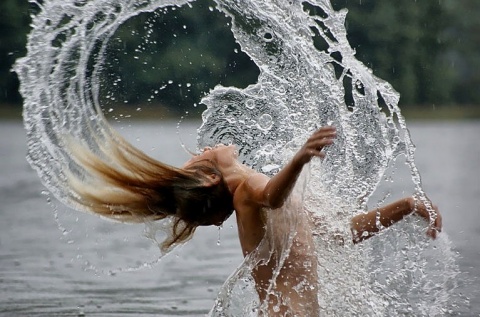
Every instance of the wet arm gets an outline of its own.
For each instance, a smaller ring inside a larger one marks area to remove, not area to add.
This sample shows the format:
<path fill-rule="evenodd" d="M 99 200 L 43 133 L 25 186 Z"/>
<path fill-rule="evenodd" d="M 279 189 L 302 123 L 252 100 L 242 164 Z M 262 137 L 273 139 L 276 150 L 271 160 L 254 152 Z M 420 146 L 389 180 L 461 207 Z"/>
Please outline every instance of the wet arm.
<path fill-rule="evenodd" d="M 367 239 L 375 235 L 384 228 L 386 228 L 398 222 L 411 213 L 415 212 L 420 216 L 428 221 L 430 220 L 430 215 L 425 205 L 421 203 L 415 204 L 415 201 L 411 196 L 374 210 L 356 216 L 352 218 L 351 223 L 352 238 L 354 243 L 357 243 Z M 437 232 L 441 231 L 441 216 L 435 206 L 436 216 L 432 224 L 427 231 L 427 235 L 435 239 Z M 377 227 L 377 219 L 381 223 Z"/>
<path fill-rule="evenodd" d="M 333 140 L 336 135 L 334 127 L 327 126 L 320 129 L 313 133 L 304 145 L 296 154 L 290 162 L 285 166 L 272 178 L 265 182 L 265 177 L 263 186 L 256 184 L 262 181 L 254 179 L 250 187 L 258 189 L 254 191 L 256 194 L 256 200 L 260 202 L 264 207 L 273 208 L 278 208 L 282 206 L 290 194 L 303 168 L 314 156 L 323 158 L 325 154 L 321 151 L 324 147 L 333 143 Z"/>
<path fill-rule="evenodd" d="M 299 159 L 294 158 L 278 173 L 273 177 L 269 181 L 266 185 L 264 189 L 263 196 L 264 206 L 271 208 L 280 208 L 284 203 L 290 194 L 303 168 L 304 164 L 298 160 Z"/>

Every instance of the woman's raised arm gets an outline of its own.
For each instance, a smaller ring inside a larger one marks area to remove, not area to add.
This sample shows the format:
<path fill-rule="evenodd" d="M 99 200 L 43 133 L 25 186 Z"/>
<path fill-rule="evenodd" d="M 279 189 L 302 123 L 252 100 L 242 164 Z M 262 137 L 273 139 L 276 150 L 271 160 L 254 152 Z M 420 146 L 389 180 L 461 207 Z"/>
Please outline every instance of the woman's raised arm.
<path fill-rule="evenodd" d="M 331 126 L 325 126 L 314 132 L 302 147 L 295 155 L 290 162 L 279 171 L 276 175 L 269 179 L 265 176 L 261 174 L 253 175 L 248 181 L 248 186 L 252 191 L 254 200 L 264 207 L 273 208 L 278 208 L 282 206 L 290 194 L 302 170 L 304 165 L 308 163 L 314 157 L 318 157 L 322 158 L 326 155 L 322 151 L 324 147 L 332 144 L 336 134 L 335 128 Z"/>

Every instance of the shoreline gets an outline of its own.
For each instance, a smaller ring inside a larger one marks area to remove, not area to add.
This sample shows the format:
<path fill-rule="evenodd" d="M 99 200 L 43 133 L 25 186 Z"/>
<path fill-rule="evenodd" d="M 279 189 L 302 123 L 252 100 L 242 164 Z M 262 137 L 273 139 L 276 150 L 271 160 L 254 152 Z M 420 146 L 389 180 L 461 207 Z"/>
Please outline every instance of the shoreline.
<path fill-rule="evenodd" d="M 480 104 L 479 106 L 459 107 L 460 106 L 442 107 L 438 107 L 426 109 L 426 107 L 408 107 L 400 110 L 407 121 L 415 121 L 419 120 L 432 121 L 449 121 L 480 120 Z M 116 107 L 112 113 L 106 113 L 105 115 L 109 121 L 117 121 L 121 122 L 130 121 L 152 121 L 179 120 L 184 114 L 172 112 L 167 109 L 160 106 L 155 106 L 149 105 L 144 107 L 141 111 L 137 111 L 137 106 L 126 107 L 122 106 Z M 19 106 L 4 105 L 0 105 L 0 121 L 13 121 L 22 120 L 22 113 L 23 109 Z M 196 114 L 191 112 L 184 119 L 185 121 L 196 120 L 201 120 L 201 111 Z"/>

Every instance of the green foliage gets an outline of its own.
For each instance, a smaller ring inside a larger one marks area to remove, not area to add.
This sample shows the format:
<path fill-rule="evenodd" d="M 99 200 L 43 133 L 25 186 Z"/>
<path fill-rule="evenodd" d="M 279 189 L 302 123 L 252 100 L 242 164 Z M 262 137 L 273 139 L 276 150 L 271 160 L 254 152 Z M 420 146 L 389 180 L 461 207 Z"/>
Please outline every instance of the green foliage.
<path fill-rule="evenodd" d="M 335 9 L 346 7 L 349 11 L 347 18 L 347 26 L 349 41 L 356 50 L 358 58 L 373 70 L 376 75 L 388 81 L 400 92 L 402 106 L 429 104 L 444 105 L 453 104 L 480 105 L 480 71 L 480 23 L 478 17 L 480 2 L 476 0 L 444 0 L 432 1 L 410 0 L 332 0 Z M 212 0 L 198 0 L 191 5 L 146 13 L 133 18 L 120 27 L 109 43 L 101 85 L 101 99 L 106 108 L 126 103 L 133 106 L 162 104 L 173 112 L 183 112 L 199 101 L 203 95 L 218 84 L 242 87 L 255 82 L 259 71 L 246 54 L 241 51 L 230 30 L 230 20 L 214 9 L 215 5 Z M 26 35 L 29 31 L 30 12 L 36 9 L 25 0 L 1 0 L 0 8 L 0 104 L 20 104 L 21 99 L 18 93 L 18 80 L 10 70 L 15 59 L 25 54 Z"/>
<path fill-rule="evenodd" d="M 132 19 L 120 27 L 109 47 L 106 68 L 109 79 L 104 82 L 104 97 L 113 94 L 129 104 L 159 103 L 177 111 L 187 110 L 194 104 L 199 102 L 201 97 L 218 84 L 244 87 L 257 81 L 258 70 L 254 64 L 235 42 L 229 26 L 230 21 L 222 14 L 213 9 L 214 4 L 209 1 L 199 0 L 190 7 L 186 6 L 179 8 L 173 7 L 143 14 Z M 103 104 L 112 103 L 107 97 Z"/>
<path fill-rule="evenodd" d="M 0 3 L 0 103 L 6 103 L 13 104 L 22 102 L 18 92 L 18 81 L 15 75 L 11 72 L 11 68 L 16 59 L 26 54 L 26 37 L 29 30 L 29 24 L 30 18 L 29 13 L 30 7 L 27 1 L 11 0 L 2 0 Z"/>
<path fill-rule="evenodd" d="M 439 104 L 448 104 L 454 102 L 453 93 L 455 89 L 456 70 L 452 65 L 449 58 L 449 52 L 452 48 L 452 39 L 447 32 L 456 22 L 453 18 L 451 5 L 446 1 L 389 0 L 385 1 L 364 0 L 360 1 L 333 0 L 334 7 L 346 7 L 350 10 L 347 19 L 347 32 L 350 43 L 356 50 L 358 58 L 371 68 L 376 75 L 390 82 L 401 94 L 401 102 L 405 105 L 434 103 Z"/>
<path fill-rule="evenodd" d="M 460 1 L 450 0 L 449 5 L 449 9 L 452 13 L 452 21 L 454 21 L 447 30 L 448 35 L 453 39 L 449 53 L 451 62 L 457 71 L 458 78 L 456 78 L 454 93 L 454 99 L 458 102 L 464 104 L 479 104 L 480 98 L 480 71 L 479 73 L 480 65 L 480 19 L 478 18 L 480 11 L 480 2 L 475 0 L 467 1 Z"/>

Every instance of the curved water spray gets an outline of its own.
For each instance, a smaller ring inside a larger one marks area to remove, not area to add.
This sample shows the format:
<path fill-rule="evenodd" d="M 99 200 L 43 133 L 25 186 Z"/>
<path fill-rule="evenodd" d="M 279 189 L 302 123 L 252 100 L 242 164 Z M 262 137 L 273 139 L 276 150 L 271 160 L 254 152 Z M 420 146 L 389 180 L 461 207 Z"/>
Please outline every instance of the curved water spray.
<path fill-rule="evenodd" d="M 403 157 L 409 170 L 414 191 L 428 206 L 414 158 L 415 149 L 398 106 L 399 94 L 386 82 L 376 77 L 357 59 L 346 38 L 345 21 L 347 10 L 335 11 L 328 0 L 289 1 L 273 0 L 216 0 L 217 8 L 232 19 L 232 32 L 244 52 L 250 56 L 260 70 L 258 82 L 244 89 L 218 86 L 201 101 L 207 106 L 197 140 L 200 147 L 222 142 L 239 144 L 241 158 L 251 166 L 266 173 L 274 173 L 314 129 L 326 124 L 336 125 L 338 135 L 336 143 L 328 149 L 327 158 L 321 162 L 314 162 L 299 189 L 308 210 L 330 226 L 318 228 L 317 251 L 321 289 L 319 295 L 322 310 L 328 315 L 398 316 L 403 315 L 442 315 L 448 304 L 457 271 L 447 238 L 443 237 L 432 247 L 426 244 L 412 220 L 401 228 L 361 247 L 354 247 L 348 243 L 348 220 L 353 214 L 366 210 L 370 198 L 386 175 L 385 171 Z M 106 47 L 118 28 L 126 21 L 143 12 L 150 12 L 170 6 L 180 6 L 193 2 L 185 0 L 101 1 L 52 0 L 37 2 L 40 12 L 33 17 L 32 30 L 28 39 L 28 55 L 17 62 L 15 68 L 21 82 L 21 92 L 25 100 L 24 119 L 28 142 L 28 160 L 38 173 L 42 181 L 57 199 L 74 208 L 89 210 L 78 204 L 67 183 L 67 172 L 86 177 L 66 148 L 68 138 L 79 139 L 97 155 L 103 156 L 102 145 L 117 137 L 102 113 L 99 95 Z M 227 281 L 221 291 L 211 315 L 253 315 L 257 308 L 249 272 L 258 258 L 252 254 Z M 290 237 L 288 231 L 278 245 L 281 254 L 288 254 Z M 294 228 L 300 220 L 286 211 L 282 224 Z M 278 225 L 270 218 L 269 226 Z M 247 296 L 241 297 L 233 296 L 239 292 Z"/>

